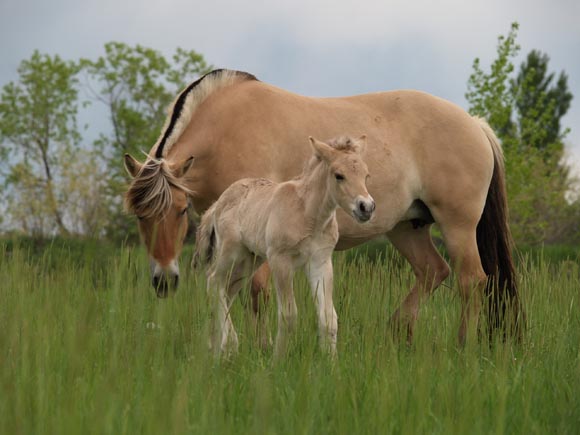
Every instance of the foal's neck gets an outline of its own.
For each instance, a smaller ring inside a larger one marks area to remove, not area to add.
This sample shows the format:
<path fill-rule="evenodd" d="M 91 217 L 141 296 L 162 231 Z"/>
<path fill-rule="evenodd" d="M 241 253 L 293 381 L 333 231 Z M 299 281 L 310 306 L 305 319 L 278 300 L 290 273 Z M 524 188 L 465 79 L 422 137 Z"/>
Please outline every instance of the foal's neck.
<path fill-rule="evenodd" d="M 305 212 L 307 219 L 311 222 L 314 228 L 320 228 L 326 225 L 328 221 L 332 218 L 338 205 L 330 193 L 328 178 L 328 168 L 324 162 L 318 162 L 303 173 L 299 180 L 299 186 L 298 193 L 305 205 Z"/>

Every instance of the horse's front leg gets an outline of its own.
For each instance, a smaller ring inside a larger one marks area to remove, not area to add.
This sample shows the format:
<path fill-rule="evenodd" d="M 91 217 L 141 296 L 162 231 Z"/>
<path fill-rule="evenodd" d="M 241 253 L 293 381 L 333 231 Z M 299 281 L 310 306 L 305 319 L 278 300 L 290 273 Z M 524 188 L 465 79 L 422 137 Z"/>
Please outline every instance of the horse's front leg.
<path fill-rule="evenodd" d="M 291 258 L 282 256 L 275 256 L 268 259 L 273 276 L 277 294 L 278 318 L 278 329 L 275 343 L 274 358 L 279 359 L 286 354 L 289 336 L 294 332 L 296 326 L 297 314 L 297 308 L 293 292 L 293 281 L 294 269 Z"/>
<path fill-rule="evenodd" d="M 322 258 L 313 258 L 307 265 L 306 271 L 317 308 L 319 327 L 319 332 L 320 344 L 323 350 L 329 352 L 332 357 L 336 357 L 337 353 L 336 346 L 337 341 L 338 319 L 333 303 L 333 270 L 331 254 Z"/>
<path fill-rule="evenodd" d="M 264 350 L 270 347 L 272 343 L 267 323 L 267 314 L 265 309 L 269 301 L 269 290 L 268 286 L 270 275 L 270 267 L 266 261 L 255 271 L 252 278 L 251 291 L 251 317 L 254 328 L 259 344 Z"/>

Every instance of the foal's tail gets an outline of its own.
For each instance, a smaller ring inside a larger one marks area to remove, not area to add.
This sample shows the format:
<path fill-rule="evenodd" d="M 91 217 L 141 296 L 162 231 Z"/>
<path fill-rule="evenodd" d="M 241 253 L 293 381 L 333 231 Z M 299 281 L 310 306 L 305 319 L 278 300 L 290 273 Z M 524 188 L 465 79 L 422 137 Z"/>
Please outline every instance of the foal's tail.
<path fill-rule="evenodd" d="M 500 328 L 506 333 L 521 338 L 525 321 L 525 316 L 518 291 L 512 254 L 513 242 L 508 222 L 508 211 L 504 159 L 500 142 L 491 128 L 485 120 L 475 117 L 477 121 L 489 140 L 494 156 L 494 166 L 492 178 L 482 216 L 477 227 L 477 241 L 479 253 L 484 271 L 489 278 L 485 293 L 487 299 L 488 313 L 488 324 L 490 336 L 495 329 Z"/>
<path fill-rule="evenodd" d="M 215 211 L 215 203 L 206 211 L 202 217 L 196 233 L 196 247 L 193 262 L 194 269 L 200 265 L 209 264 L 212 262 L 214 254 L 215 240 L 214 215 Z"/>

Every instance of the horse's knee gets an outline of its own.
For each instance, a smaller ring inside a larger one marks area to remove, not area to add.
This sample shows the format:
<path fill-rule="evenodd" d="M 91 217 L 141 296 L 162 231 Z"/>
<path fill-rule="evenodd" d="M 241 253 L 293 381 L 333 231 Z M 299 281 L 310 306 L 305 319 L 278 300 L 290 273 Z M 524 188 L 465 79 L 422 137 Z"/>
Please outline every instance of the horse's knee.
<path fill-rule="evenodd" d="M 435 286 L 437 286 L 441 284 L 445 279 L 447 279 L 450 274 L 450 268 L 448 264 L 444 261 L 440 261 L 435 268 L 434 273 L 435 274 L 434 278 L 434 282 Z"/>
<path fill-rule="evenodd" d="M 424 284 L 428 292 L 438 287 L 450 274 L 450 268 L 446 262 L 441 259 L 440 261 L 432 262 L 428 264 L 423 268 L 415 270 L 415 273 L 417 281 Z"/>
<path fill-rule="evenodd" d="M 463 299 L 470 299 L 473 294 L 478 294 L 482 291 L 488 277 L 483 273 L 475 273 L 473 274 L 462 274 L 459 278 L 459 284 L 461 295 Z"/>

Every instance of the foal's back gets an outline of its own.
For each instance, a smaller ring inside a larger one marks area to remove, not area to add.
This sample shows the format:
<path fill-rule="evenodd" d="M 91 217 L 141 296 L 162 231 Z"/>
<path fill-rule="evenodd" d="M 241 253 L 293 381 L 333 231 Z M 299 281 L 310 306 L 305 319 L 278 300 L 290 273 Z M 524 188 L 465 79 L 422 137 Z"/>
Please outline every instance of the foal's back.
<path fill-rule="evenodd" d="M 246 249 L 259 256 L 265 257 L 267 252 L 267 229 L 273 213 L 277 214 L 286 208 L 286 203 L 291 201 L 292 188 L 288 189 L 286 185 L 293 182 L 278 183 L 262 178 L 246 178 L 236 182 L 226 189 L 215 204 L 215 228 L 221 239 L 228 242 L 242 244 Z"/>

